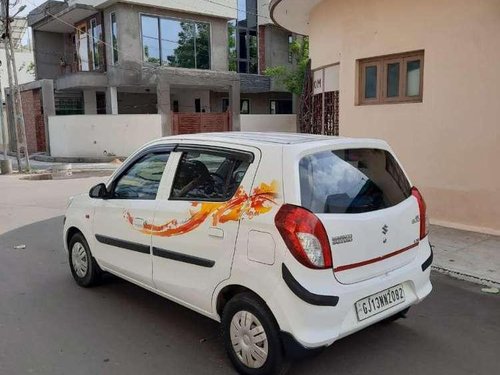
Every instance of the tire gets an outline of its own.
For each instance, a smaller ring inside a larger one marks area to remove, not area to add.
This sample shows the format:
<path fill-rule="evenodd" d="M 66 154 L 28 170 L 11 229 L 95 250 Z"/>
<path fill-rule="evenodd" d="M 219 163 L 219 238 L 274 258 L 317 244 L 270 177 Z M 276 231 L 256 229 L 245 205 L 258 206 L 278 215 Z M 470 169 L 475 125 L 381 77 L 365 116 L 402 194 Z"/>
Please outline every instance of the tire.
<path fill-rule="evenodd" d="M 392 323 L 400 319 L 405 319 L 407 314 L 410 309 L 410 307 L 407 308 L 381 321 L 383 322 L 381 323 L 388 324 Z"/>
<path fill-rule="evenodd" d="M 250 375 L 283 374 L 285 367 L 282 345 L 279 328 L 272 314 L 266 305 L 250 293 L 243 293 L 237 295 L 227 302 L 222 315 L 222 333 L 226 351 L 234 367 L 239 373 Z M 253 335 L 249 330 L 257 331 Z"/>
<path fill-rule="evenodd" d="M 90 287 L 98 283 L 102 272 L 92 255 L 90 249 L 86 240 L 81 233 L 75 233 L 70 240 L 68 249 L 69 263 L 72 275 L 78 285 L 84 287 Z"/>

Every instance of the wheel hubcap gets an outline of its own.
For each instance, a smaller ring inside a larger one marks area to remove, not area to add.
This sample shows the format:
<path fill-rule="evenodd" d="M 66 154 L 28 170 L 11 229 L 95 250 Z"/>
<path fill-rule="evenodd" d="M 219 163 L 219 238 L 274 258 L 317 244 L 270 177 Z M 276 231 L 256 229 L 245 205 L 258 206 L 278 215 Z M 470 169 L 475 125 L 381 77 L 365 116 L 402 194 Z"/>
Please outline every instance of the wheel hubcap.
<path fill-rule="evenodd" d="M 79 277 L 85 277 L 87 273 L 88 267 L 88 259 L 87 254 L 84 247 L 81 243 L 77 242 L 72 246 L 72 265 L 75 272 Z"/>
<path fill-rule="evenodd" d="M 268 354 L 268 341 L 266 333 L 260 321 L 251 313 L 247 311 L 240 311 L 234 315 L 231 322 L 230 331 L 231 340 L 234 351 L 241 362 L 250 368 L 260 368 L 265 364 Z"/>

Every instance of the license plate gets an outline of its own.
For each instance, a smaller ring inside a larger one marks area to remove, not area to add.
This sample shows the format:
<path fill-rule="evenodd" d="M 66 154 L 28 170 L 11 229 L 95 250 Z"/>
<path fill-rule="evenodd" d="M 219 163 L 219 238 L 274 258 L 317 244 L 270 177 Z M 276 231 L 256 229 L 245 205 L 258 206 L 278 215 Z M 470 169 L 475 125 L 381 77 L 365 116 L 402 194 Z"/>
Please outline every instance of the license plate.
<path fill-rule="evenodd" d="M 403 285 L 400 284 L 379 292 L 370 296 L 364 298 L 356 302 L 355 304 L 358 320 L 361 321 L 384 311 L 405 301 L 405 295 Z"/>

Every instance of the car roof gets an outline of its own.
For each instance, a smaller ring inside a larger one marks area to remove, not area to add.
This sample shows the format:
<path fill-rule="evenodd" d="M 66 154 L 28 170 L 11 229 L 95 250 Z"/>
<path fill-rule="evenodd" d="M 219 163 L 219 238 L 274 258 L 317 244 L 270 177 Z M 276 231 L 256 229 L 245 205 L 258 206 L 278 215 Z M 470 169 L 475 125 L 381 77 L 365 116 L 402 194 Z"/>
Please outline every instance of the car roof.
<path fill-rule="evenodd" d="M 284 146 L 289 145 L 312 145 L 312 143 L 359 143 L 368 142 L 372 144 L 375 142 L 386 143 L 382 141 L 374 139 L 352 138 L 333 136 L 319 135 L 300 133 L 268 132 L 247 132 L 233 131 L 231 132 L 220 132 L 202 133 L 178 135 L 161 138 L 161 141 L 169 141 L 176 140 L 186 142 L 186 141 L 221 142 L 237 144 L 243 144 L 253 146 L 266 145 L 280 145 Z"/>

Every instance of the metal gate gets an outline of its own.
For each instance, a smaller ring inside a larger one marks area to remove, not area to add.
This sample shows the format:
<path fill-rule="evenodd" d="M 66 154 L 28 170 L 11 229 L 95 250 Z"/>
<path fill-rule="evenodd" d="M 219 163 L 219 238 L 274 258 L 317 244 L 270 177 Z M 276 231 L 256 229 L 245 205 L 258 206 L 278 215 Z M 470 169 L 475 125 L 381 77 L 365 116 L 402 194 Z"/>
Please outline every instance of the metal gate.
<path fill-rule="evenodd" d="M 228 131 L 232 130 L 231 118 L 229 112 L 225 112 L 221 113 L 172 113 L 172 130 L 174 135 L 179 134 L 187 134 L 205 132 L 215 132 Z"/>
<path fill-rule="evenodd" d="M 311 62 L 309 59 L 304 79 L 304 85 L 299 104 L 299 124 L 300 132 L 307 133 L 328 135 L 339 136 L 339 90 L 324 92 L 314 95 L 313 80 L 313 75 L 311 69 Z"/>

